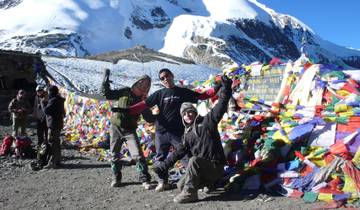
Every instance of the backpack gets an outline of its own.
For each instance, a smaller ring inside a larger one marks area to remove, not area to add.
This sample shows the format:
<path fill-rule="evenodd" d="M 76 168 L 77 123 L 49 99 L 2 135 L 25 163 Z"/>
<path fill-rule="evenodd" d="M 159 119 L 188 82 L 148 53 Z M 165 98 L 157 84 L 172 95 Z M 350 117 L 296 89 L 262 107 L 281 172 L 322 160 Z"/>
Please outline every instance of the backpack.
<path fill-rule="evenodd" d="M 0 147 L 0 156 L 5 156 L 9 154 L 11 146 L 14 140 L 14 137 L 8 134 L 4 137 L 4 138 Z"/>
<path fill-rule="evenodd" d="M 17 138 L 16 136 L 15 147 L 15 152 L 17 156 L 22 157 L 26 157 L 31 158 L 35 156 L 35 153 L 31 145 L 32 143 L 31 139 L 29 137 L 25 136 L 18 136 Z"/>
<path fill-rule="evenodd" d="M 37 157 L 38 163 L 42 166 L 48 165 L 47 164 L 50 157 L 50 148 L 49 144 L 46 143 L 42 143 L 39 149 L 38 148 Z"/>
<path fill-rule="evenodd" d="M 37 160 L 32 161 L 30 164 L 30 166 L 33 171 L 37 171 L 42 169 L 45 165 L 47 165 L 50 158 L 50 149 L 48 144 L 46 143 L 42 143 L 40 147 L 38 148 L 37 153 Z"/>

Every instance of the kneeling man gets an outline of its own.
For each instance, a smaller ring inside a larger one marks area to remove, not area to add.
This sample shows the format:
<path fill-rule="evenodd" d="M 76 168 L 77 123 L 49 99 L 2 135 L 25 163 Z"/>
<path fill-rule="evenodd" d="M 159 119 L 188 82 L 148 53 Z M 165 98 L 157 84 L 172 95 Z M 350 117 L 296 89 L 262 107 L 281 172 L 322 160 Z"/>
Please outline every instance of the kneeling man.
<path fill-rule="evenodd" d="M 185 126 L 185 130 L 181 147 L 175 151 L 172 155 L 162 162 L 155 163 L 154 170 L 160 177 L 166 175 L 168 168 L 175 164 L 175 162 L 187 154 L 191 157 L 187 166 L 185 175 L 180 180 L 177 185 L 182 192 L 174 198 L 174 202 L 179 203 L 186 203 L 196 201 L 198 198 L 197 192 L 199 188 L 206 186 L 213 185 L 223 174 L 223 170 L 225 163 L 225 157 L 221 142 L 219 133 L 217 128 L 219 123 L 227 109 L 228 102 L 231 96 L 231 90 L 232 80 L 223 75 L 222 80 L 222 87 L 219 96 L 218 102 L 210 112 L 204 117 L 198 115 L 196 108 L 191 103 L 187 102 L 183 103 L 180 110 L 183 122 Z"/>

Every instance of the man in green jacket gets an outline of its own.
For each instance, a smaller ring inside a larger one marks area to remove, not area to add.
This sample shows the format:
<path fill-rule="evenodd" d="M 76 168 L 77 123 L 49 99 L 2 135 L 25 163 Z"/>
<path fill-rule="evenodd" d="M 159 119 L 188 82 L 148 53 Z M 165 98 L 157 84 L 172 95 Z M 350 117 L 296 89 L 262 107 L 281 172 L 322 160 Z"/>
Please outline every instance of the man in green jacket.
<path fill-rule="evenodd" d="M 130 87 L 126 87 L 115 90 L 111 90 L 109 77 L 110 73 L 110 69 L 106 69 L 101 89 L 102 93 L 109 100 L 113 100 L 110 133 L 110 151 L 112 154 L 111 168 L 113 173 L 113 180 L 111 184 L 112 187 L 120 187 L 122 176 L 121 169 L 122 167 L 120 159 L 120 151 L 123 143 L 126 142 L 131 155 L 136 162 L 136 167 L 139 174 L 139 181 L 141 182 L 145 189 L 150 189 L 151 185 L 150 184 L 151 177 L 148 171 L 144 156 L 140 148 L 138 141 L 138 137 L 136 133 L 137 124 L 140 114 L 136 115 L 130 115 L 119 111 L 118 109 L 130 106 L 140 101 L 145 99 L 150 89 L 151 83 L 151 78 L 147 75 L 142 76 Z M 149 122 L 155 121 L 154 117 L 148 108 L 141 113 L 145 120 Z"/>
<path fill-rule="evenodd" d="M 28 116 L 27 116 L 31 111 L 31 106 L 29 102 L 28 102 L 26 98 L 26 94 L 25 90 L 19 90 L 15 98 L 12 99 L 8 107 L 9 112 L 11 113 L 12 119 L 12 135 L 15 137 L 20 135 L 22 136 L 26 135 L 26 129 Z M 19 133 L 19 129 L 20 127 L 20 131 Z"/>

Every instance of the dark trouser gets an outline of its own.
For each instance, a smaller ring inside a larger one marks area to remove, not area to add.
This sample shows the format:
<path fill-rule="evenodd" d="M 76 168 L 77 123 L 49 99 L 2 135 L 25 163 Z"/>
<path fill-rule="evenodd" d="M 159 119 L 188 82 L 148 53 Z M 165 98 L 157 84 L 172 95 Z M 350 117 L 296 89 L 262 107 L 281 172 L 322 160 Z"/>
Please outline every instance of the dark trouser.
<path fill-rule="evenodd" d="M 173 134 L 169 132 L 162 133 L 158 132 L 156 132 L 155 137 L 155 142 L 156 152 L 155 161 L 163 161 L 167 158 L 171 144 L 175 149 L 178 149 L 181 143 L 181 137 Z M 168 182 L 168 175 L 166 174 L 162 174 L 164 175 L 158 177 L 158 182 L 160 183 L 164 183 Z M 186 155 L 181 161 L 184 166 L 186 167 L 188 161 L 188 157 Z"/>
<path fill-rule="evenodd" d="M 187 166 L 185 175 L 179 180 L 178 186 L 182 189 L 192 192 L 196 192 L 200 188 L 206 186 L 213 185 L 216 181 L 222 177 L 224 168 L 223 170 L 224 165 L 222 164 L 215 163 L 207 159 L 202 158 L 193 156 L 191 157 Z"/>
<path fill-rule="evenodd" d="M 48 129 L 46 123 L 46 121 L 45 120 L 41 121 L 42 120 L 37 119 L 37 137 L 38 139 L 37 144 L 39 148 L 44 141 L 48 142 L 47 141 L 48 137 Z"/>
<path fill-rule="evenodd" d="M 130 133 L 123 133 L 117 126 L 111 125 L 110 130 L 110 151 L 113 157 L 111 161 L 111 167 L 114 175 L 121 177 L 121 170 L 122 166 L 119 158 L 119 154 L 122 146 L 125 141 L 132 157 L 136 162 L 136 168 L 139 174 L 139 182 L 147 182 L 151 180 L 151 177 L 148 171 L 148 168 L 143 154 L 138 142 L 138 138 L 135 130 Z"/>
<path fill-rule="evenodd" d="M 49 128 L 48 130 L 48 134 L 49 150 L 50 154 L 49 163 L 52 164 L 59 164 L 61 161 L 61 154 L 60 139 L 60 135 L 61 129 L 53 129 Z"/>
<path fill-rule="evenodd" d="M 21 135 L 21 136 L 25 136 L 26 134 L 26 128 L 27 122 L 27 118 L 17 118 L 13 117 L 12 120 L 12 132 L 13 130 L 12 135 L 15 137 Z M 20 127 L 20 131 L 19 133 L 19 129 Z"/>

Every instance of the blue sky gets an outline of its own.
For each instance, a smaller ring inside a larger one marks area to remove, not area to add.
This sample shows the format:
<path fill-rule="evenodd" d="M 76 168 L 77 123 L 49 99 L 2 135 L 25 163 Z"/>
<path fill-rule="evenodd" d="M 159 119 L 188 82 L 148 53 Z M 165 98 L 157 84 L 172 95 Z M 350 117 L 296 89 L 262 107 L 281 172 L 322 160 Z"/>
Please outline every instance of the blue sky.
<path fill-rule="evenodd" d="M 324 39 L 339 45 L 348 47 L 352 47 L 356 49 L 360 49 L 360 0 L 256 0 L 259 2 L 264 4 L 268 7 L 274 9 L 275 11 L 295 17 L 307 25 L 318 35 Z"/>

